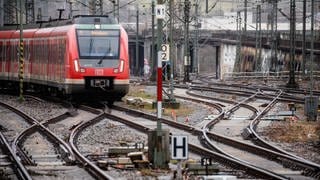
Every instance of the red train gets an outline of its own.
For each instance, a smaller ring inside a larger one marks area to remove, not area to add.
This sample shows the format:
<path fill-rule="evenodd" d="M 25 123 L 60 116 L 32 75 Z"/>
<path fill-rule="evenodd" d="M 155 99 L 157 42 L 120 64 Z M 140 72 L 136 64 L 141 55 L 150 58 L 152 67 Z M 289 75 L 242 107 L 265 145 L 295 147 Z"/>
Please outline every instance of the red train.
<path fill-rule="evenodd" d="M 118 24 L 106 16 L 78 16 L 64 25 L 58 25 L 62 22 L 55 22 L 57 25 L 42 24 L 43 28 L 38 27 L 23 30 L 24 52 L 24 89 L 43 90 L 52 93 L 65 95 L 74 98 L 84 97 L 89 98 L 97 97 L 112 102 L 121 99 L 128 92 L 129 86 L 129 68 L 128 45 L 128 37 L 126 31 Z M 18 58 L 19 30 L 1 30 L 0 35 L 0 86 L 5 87 L 19 87 L 19 56 Z"/>

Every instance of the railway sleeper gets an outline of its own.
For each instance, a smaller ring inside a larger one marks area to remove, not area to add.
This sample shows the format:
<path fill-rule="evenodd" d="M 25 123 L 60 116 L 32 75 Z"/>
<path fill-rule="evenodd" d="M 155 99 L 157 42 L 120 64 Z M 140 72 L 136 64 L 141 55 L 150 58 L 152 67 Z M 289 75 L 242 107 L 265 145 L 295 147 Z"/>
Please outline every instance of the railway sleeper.
<path fill-rule="evenodd" d="M 302 174 L 307 176 L 312 177 L 316 179 L 320 179 L 320 172 L 313 171 L 309 170 L 305 170 L 305 172 L 304 170 Z"/>
<path fill-rule="evenodd" d="M 66 163 L 71 165 L 74 164 L 74 160 L 72 159 L 70 154 L 68 150 L 61 144 L 59 144 L 59 153 L 61 154 L 61 158 L 66 161 Z"/>
<path fill-rule="evenodd" d="M 293 170 L 302 170 L 304 169 L 296 165 L 297 164 L 293 162 L 288 160 L 281 159 L 280 161 L 282 165 L 286 168 L 289 168 Z"/>
<path fill-rule="evenodd" d="M 308 166 L 301 163 L 292 161 L 287 159 L 282 158 L 278 158 L 282 163 L 284 167 L 290 168 L 294 170 L 302 170 L 304 173 L 309 174 L 317 173 L 320 174 L 317 170 L 318 169 L 312 169 Z"/>
<path fill-rule="evenodd" d="M 244 139 L 247 140 L 251 139 L 253 136 L 251 131 L 248 127 L 246 128 L 245 128 L 241 134 Z"/>

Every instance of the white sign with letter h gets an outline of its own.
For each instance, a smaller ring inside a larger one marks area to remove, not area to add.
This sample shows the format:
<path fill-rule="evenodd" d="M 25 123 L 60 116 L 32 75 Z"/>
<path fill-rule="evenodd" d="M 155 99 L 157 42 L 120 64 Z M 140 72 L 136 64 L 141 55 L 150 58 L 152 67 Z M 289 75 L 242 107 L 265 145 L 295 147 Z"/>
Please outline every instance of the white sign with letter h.
<path fill-rule="evenodd" d="M 184 159 L 188 159 L 188 136 L 184 135 L 172 135 L 171 140 L 171 158 L 173 159 L 177 159 L 181 160 Z"/>

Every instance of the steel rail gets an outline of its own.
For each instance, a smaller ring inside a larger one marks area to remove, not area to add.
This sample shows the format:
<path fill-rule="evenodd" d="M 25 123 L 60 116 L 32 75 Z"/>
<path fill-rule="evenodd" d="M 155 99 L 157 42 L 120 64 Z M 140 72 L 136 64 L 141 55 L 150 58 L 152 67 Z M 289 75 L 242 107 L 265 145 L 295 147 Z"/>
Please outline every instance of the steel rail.
<path fill-rule="evenodd" d="M 267 142 L 262 138 L 261 138 L 255 130 L 261 119 L 263 115 L 271 109 L 275 104 L 280 96 L 282 92 L 282 90 L 277 97 L 270 103 L 269 104 L 255 119 L 250 122 L 249 128 L 252 133 L 253 137 L 253 141 L 265 147 L 274 151 L 279 152 L 286 155 L 293 157 L 296 159 L 301 160 L 300 163 L 305 166 L 308 166 L 313 167 L 312 173 L 309 169 L 304 169 L 309 172 L 306 173 L 309 174 L 315 177 L 320 177 L 320 165 L 313 162 L 307 160 L 301 157 L 297 156 L 282 149 Z M 288 162 L 292 162 L 290 159 Z"/>
<path fill-rule="evenodd" d="M 19 159 L 13 151 L 11 147 L 2 133 L 0 131 L 0 138 L 1 142 L 4 146 L 3 147 L 7 150 L 5 151 L 9 152 L 9 157 L 14 164 L 15 164 L 13 170 L 17 172 L 16 173 L 20 179 L 25 180 L 32 180 L 32 178 L 29 173 L 26 169 L 24 165 L 21 163 Z"/>
<path fill-rule="evenodd" d="M 59 146 L 62 152 L 66 153 L 69 156 L 62 156 L 67 159 L 65 160 L 68 162 L 72 162 L 75 160 L 74 155 L 71 149 L 62 139 L 57 136 L 51 131 L 42 124 L 35 119 L 31 117 L 19 110 L 6 103 L 0 102 L 0 104 L 11 110 L 16 113 L 20 116 L 22 117 L 26 120 L 31 124 L 32 124 L 31 127 L 28 128 L 21 132 L 14 140 L 12 144 L 12 146 L 14 153 L 17 153 L 17 147 L 19 143 L 20 145 L 19 141 L 23 139 L 24 136 L 36 131 L 36 128 L 40 128 L 42 130 L 39 132 L 45 133 L 51 140 L 57 144 L 61 145 L 63 146 Z M 53 120 L 61 119 L 58 115 L 58 117 L 52 118 Z M 65 114 L 60 115 L 64 117 L 67 115 Z M 50 121 L 46 121 L 43 123 L 47 123 Z M 64 152 L 66 150 L 69 152 Z"/>
<path fill-rule="evenodd" d="M 317 172 L 318 168 L 318 165 L 313 163 L 309 163 L 304 161 L 300 159 L 297 159 L 291 156 L 274 151 L 261 147 L 234 140 L 234 139 L 211 132 L 207 132 L 207 135 L 211 138 L 219 142 L 227 144 L 231 146 L 234 146 L 239 148 L 250 152 L 255 154 L 260 155 L 267 157 L 271 157 L 276 161 L 283 163 L 286 161 L 289 162 L 296 164 L 296 166 L 300 168 L 301 169 L 306 169 L 313 172 Z M 168 119 L 162 118 L 161 121 L 166 124 L 171 125 L 175 127 L 178 127 L 191 133 L 200 135 L 202 134 L 202 130 L 197 129 L 194 127 L 173 121 Z M 145 113 L 141 111 L 137 110 L 128 109 L 123 107 L 118 106 L 114 106 L 114 109 L 121 110 L 119 111 L 124 111 L 137 114 L 137 115 L 151 119 L 155 121 L 156 117 L 150 114 Z M 208 105 L 213 104 L 217 107 L 220 107 L 217 104 L 199 100 L 194 100 L 197 102 L 202 102 Z M 223 116 L 222 109 L 221 106 L 219 111 L 220 113 L 217 118 L 222 118 Z M 189 98 L 185 97 L 183 99 L 191 100 L 193 98 Z M 217 122 L 217 120 L 213 121 L 209 123 L 213 124 Z M 262 114 L 261 111 L 260 114 Z M 199 97 L 201 96 L 196 96 Z"/>
<path fill-rule="evenodd" d="M 228 84 L 215 82 L 207 81 L 207 80 L 203 78 L 199 80 L 202 81 L 206 83 L 210 86 L 211 85 L 223 86 L 230 87 L 237 87 L 251 90 L 260 89 L 263 91 L 272 91 L 276 92 L 278 89 L 273 88 L 266 86 L 259 85 L 245 86 L 242 84 L 234 84 L 236 83 Z M 308 93 L 308 89 L 295 89 L 282 87 L 282 91 L 284 91 L 281 97 L 285 97 L 289 98 L 293 96 L 290 95 L 286 93 L 301 94 L 305 95 L 307 91 Z M 313 91 L 315 95 L 320 96 L 320 91 L 315 91 L 317 90 Z M 194 84 L 202 84 L 204 83 L 200 83 L 194 82 Z"/>
<path fill-rule="evenodd" d="M 209 129 L 211 129 L 217 122 L 223 118 L 223 115 L 219 115 L 221 116 L 217 116 L 214 120 L 210 121 L 203 126 L 202 129 L 202 135 L 200 138 L 201 143 L 206 146 L 210 149 L 216 150 L 216 151 L 237 161 L 244 163 L 257 169 L 259 169 L 259 171 L 262 171 L 267 174 L 271 174 L 269 175 L 274 177 L 272 178 L 279 179 L 289 179 L 286 177 L 273 172 L 266 169 L 261 168 L 241 159 L 234 156 L 226 152 L 220 148 L 216 145 L 212 143 L 211 138 L 209 138 L 207 134 Z M 259 91 L 253 94 L 249 97 L 237 103 L 228 110 L 224 112 L 221 112 L 221 114 L 230 114 L 234 112 L 240 105 L 254 98 L 259 93 Z M 257 112 L 258 112 L 257 108 L 256 111 Z"/>
<path fill-rule="evenodd" d="M 233 168 L 236 169 L 245 171 L 249 174 L 256 177 L 270 179 L 287 179 L 280 176 L 271 173 L 267 171 L 262 170 L 251 165 L 245 164 L 243 162 L 236 160 L 232 158 L 219 153 L 215 152 L 209 150 L 193 144 L 192 143 L 188 143 L 191 151 L 201 155 L 205 155 L 211 157 L 213 157 L 216 161 Z M 107 113 L 106 118 L 117 121 L 123 123 L 144 133 L 146 133 L 151 129 L 135 122 L 133 121 L 120 116 Z M 154 119 L 155 116 L 146 114 L 145 113 L 145 117 Z M 191 128 L 185 126 L 184 130 L 189 129 L 189 131 L 188 132 L 192 133 L 192 132 Z M 123 108 L 122 107 L 116 106 L 114 107 L 118 110 Z M 176 127 L 180 128 L 182 124 L 176 123 L 177 125 Z M 131 112 L 128 108 L 127 110 Z M 167 123 L 167 121 L 163 123 Z M 125 110 L 126 108 L 122 109 Z M 202 130 L 197 130 L 200 131 Z"/>
<path fill-rule="evenodd" d="M 262 148 L 260 148 L 259 152 L 249 145 L 249 144 L 245 146 L 246 150 L 249 146 L 250 152 L 257 154 L 260 153 L 267 157 L 275 157 L 272 159 L 275 159 L 283 164 L 289 164 L 289 165 L 293 163 L 297 164 L 296 169 L 302 169 L 307 172 L 305 173 L 308 175 L 314 177 L 320 177 L 320 165 L 317 164 L 290 153 L 283 150 L 266 142 L 260 137 L 258 135 L 253 129 L 250 130 L 254 132 L 254 134 L 256 142 L 261 142 L 258 144 L 261 144 L 268 149 Z M 251 121 L 249 126 L 254 123 L 256 125 L 257 125 L 257 121 L 259 121 L 264 114 L 269 111 L 279 98 L 283 92 L 281 90 L 280 92 L 269 104 L 263 111 L 259 112 L 259 114 Z M 236 144 L 240 147 L 244 147 L 244 144 L 240 143 L 236 143 L 232 140 L 226 137 L 216 134 L 212 133 L 210 136 L 217 141 L 224 142 L 228 142 L 229 140 L 229 145 Z M 210 125 L 211 126 L 215 124 L 219 121 L 219 117 L 215 117 L 217 118 L 208 123 L 209 127 L 205 127 L 202 129 L 210 129 Z M 206 99 L 209 97 L 200 95 L 196 95 L 196 97 L 201 98 L 201 97 Z"/>
<path fill-rule="evenodd" d="M 215 101 L 219 101 L 224 102 L 230 104 L 239 104 L 239 106 L 246 108 L 254 112 L 253 117 L 252 115 L 251 119 L 256 116 L 256 115 L 259 111 L 254 107 L 250 105 L 242 103 L 240 103 L 236 101 L 225 99 L 214 97 L 207 96 L 201 95 L 199 95 L 189 90 L 187 92 L 188 95 L 195 97 L 209 99 Z M 257 96 L 259 95 L 254 95 Z"/>
<path fill-rule="evenodd" d="M 249 92 L 242 90 L 234 90 L 222 88 L 203 87 L 196 86 L 192 86 L 191 89 L 203 91 L 207 91 L 220 93 L 233 94 L 239 96 L 250 96 Z M 284 92 L 278 100 L 280 101 L 289 102 L 293 102 L 297 103 L 302 104 L 304 103 L 304 99 L 302 98 L 292 96 L 288 95 L 284 95 Z M 269 100 L 271 100 L 274 98 L 272 97 L 266 97 L 262 95 L 257 95 L 257 98 Z M 257 88 L 254 90 L 266 91 L 268 90 Z M 275 90 L 276 89 L 271 90 L 274 92 Z M 269 91 L 271 91 L 270 89 Z"/>
<path fill-rule="evenodd" d="M 88 159 L 84 156 L 83 156 L 79 150 L 76 145 L 76 141 L 79 135 L 84 129 L 85 128 L 106 118 L 104 112 L 100 112 L 96 117 L 88 121 L 83 122 L 74 128 L 71 133 L 69 139 L 69 144 L 70 144 L 73 151 L 79 160 L 85 167 L 89 167 L 88 170 L 91 173 L 99 179 L 107 179 L 111 180 L 115 179 L 111 176 L 107 174 L 93 163 Z"/>

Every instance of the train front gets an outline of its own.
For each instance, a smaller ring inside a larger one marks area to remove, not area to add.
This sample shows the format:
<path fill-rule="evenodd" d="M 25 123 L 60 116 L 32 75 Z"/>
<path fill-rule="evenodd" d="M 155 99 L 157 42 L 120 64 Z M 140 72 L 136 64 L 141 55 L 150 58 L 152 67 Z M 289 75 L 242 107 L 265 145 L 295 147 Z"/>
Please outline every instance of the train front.
<path fill-rule="evenodd" d="M 79 97 L 88 98 L 99 98 L 99 100 L 107 100 L 111 102 L 119 100 L 128 93 L 129 87 L 129 68 L 128 45 L 128 36 L 124 29 L 118 24 L 113 22 L 113 20 L 105 16 L 92 17 L 90 16 L 82 16 L 74 19 L 75 29 L 76 45 L 72 44 L 72 40 L 69 41 L 69 59 L 73 65 L 71 72 L 72 81 L 76 83 L 72 86 L 72 93 L 82 95 Z"/>

